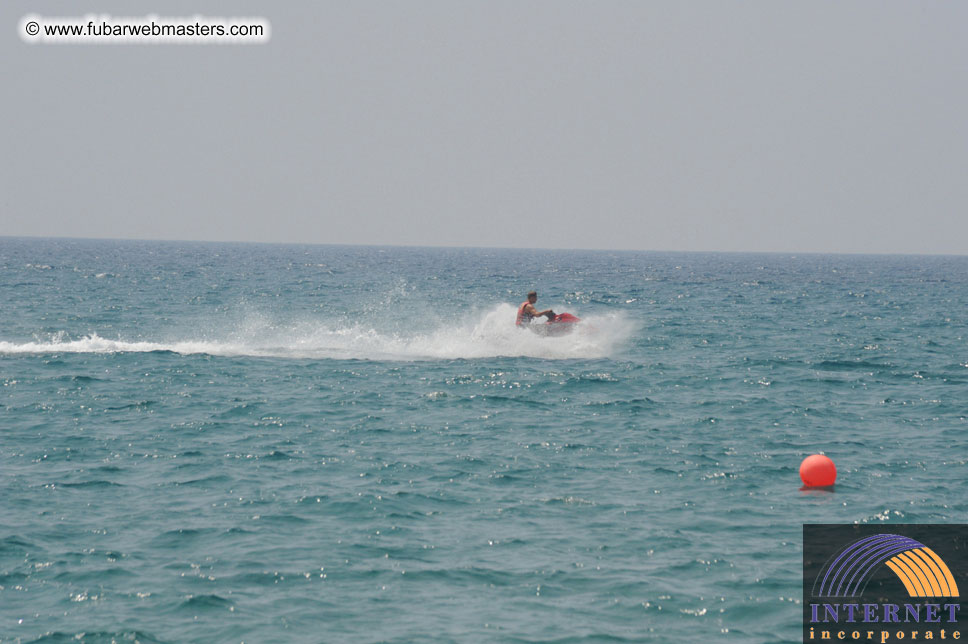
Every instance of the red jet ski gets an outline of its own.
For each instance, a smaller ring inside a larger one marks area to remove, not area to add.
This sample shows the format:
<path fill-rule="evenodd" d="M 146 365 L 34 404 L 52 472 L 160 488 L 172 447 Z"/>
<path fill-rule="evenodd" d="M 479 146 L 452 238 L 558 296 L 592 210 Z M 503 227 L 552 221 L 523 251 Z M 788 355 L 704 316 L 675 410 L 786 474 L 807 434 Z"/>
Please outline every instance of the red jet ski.
<path fill-rule="evenodd" d="M 527 326 L 530 330 L 541 335 L 552 336 L 558 336 L 568 334 L 575 330 L 576 326 L 581 320 L 576 316 L 569 313 L 554 314 L 554 316 L 544 323 L 533 322 Z"/>

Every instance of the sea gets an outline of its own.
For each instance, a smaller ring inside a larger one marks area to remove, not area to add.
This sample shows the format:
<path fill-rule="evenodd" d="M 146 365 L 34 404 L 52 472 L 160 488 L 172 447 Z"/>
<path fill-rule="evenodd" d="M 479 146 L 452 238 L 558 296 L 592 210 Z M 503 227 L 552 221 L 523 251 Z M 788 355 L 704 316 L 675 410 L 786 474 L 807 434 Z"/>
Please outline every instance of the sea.
<path fill-rule="evenodd" d="M 677 253 L 0 238 L 0 642 L 90 643 L 275 642 L 792 642 L 801 638 L 803 523 L 956 523 L 968 521 L 966 430 L 968 426 L 968 257 Z M 574 333 L 549 338 L 514 327 L 515 310 L 532 288 L 539 292 L 538 306 L 582 318 Z M 833 458 L 839 473 L 833 489 L 805 489 L 797 472 L 803 458 L 818 452 Z"/>

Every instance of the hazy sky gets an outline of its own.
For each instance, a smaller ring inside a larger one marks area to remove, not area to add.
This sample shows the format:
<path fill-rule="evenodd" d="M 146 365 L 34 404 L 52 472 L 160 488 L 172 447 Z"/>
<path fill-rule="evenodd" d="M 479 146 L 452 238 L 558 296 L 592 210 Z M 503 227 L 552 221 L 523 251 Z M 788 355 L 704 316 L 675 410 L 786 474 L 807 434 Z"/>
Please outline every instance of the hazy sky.
<path fill-rule="evenodd" d="M 3 165 L 0 169 L 0 235 L 381 244 L 609 248 L 676 250 L 967 253 L 968 232 L 968 2 L 852 1 L 688 1 L 570 2 L 561 0 L 342 2 L 29 2 L 7 0 L 0 5 L 2 78 Z M 262 15 L 272 23 L 272 39 L 267 45 L 28 45 L 18 36 L 18 20 L 26 15 Z"/>

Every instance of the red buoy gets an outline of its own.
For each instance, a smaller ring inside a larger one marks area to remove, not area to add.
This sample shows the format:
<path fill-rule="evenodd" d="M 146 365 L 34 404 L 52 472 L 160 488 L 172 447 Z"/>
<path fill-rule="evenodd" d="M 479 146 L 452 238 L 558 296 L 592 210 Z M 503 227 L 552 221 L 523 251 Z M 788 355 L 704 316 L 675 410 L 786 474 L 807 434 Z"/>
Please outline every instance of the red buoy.
<path fill-rule="evenodd" d="M 799 470 L 800 478 L 807 487 L 824 487 L 834 485 L 837 474 L 836 467 L 833 461 L 825 455 L 819 454 L 815 454 L 807 457 L 801 464 Z"/>

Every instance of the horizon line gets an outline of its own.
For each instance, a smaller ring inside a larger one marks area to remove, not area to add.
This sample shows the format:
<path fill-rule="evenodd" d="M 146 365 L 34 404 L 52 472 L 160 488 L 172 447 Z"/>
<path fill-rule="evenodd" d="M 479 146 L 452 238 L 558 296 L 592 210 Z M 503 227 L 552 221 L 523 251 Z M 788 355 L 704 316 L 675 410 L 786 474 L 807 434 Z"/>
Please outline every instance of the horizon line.
<path fill-rule="evenodd" d="M 501 250 L 568 251 L 673 254 L 790 255 L 794 256 L 805 255 L 843 256 L 964 257 L 968 255 L 943 252 L 887 252 L 827 251 L 749 250 L 685 250 L 626 248 L 525 246 L 476 246 L 472 245 L 368 243 L 265 241 L 238 240 L 184 239 L 128 237 L 89 237 L 46 235 L 0 235 L 0 239 L 66 240 L 85 241 L 181 243 L 190 244 L 206 244 L 284 246 L 317 246 L 375 248 L 443 249 Z"/>

